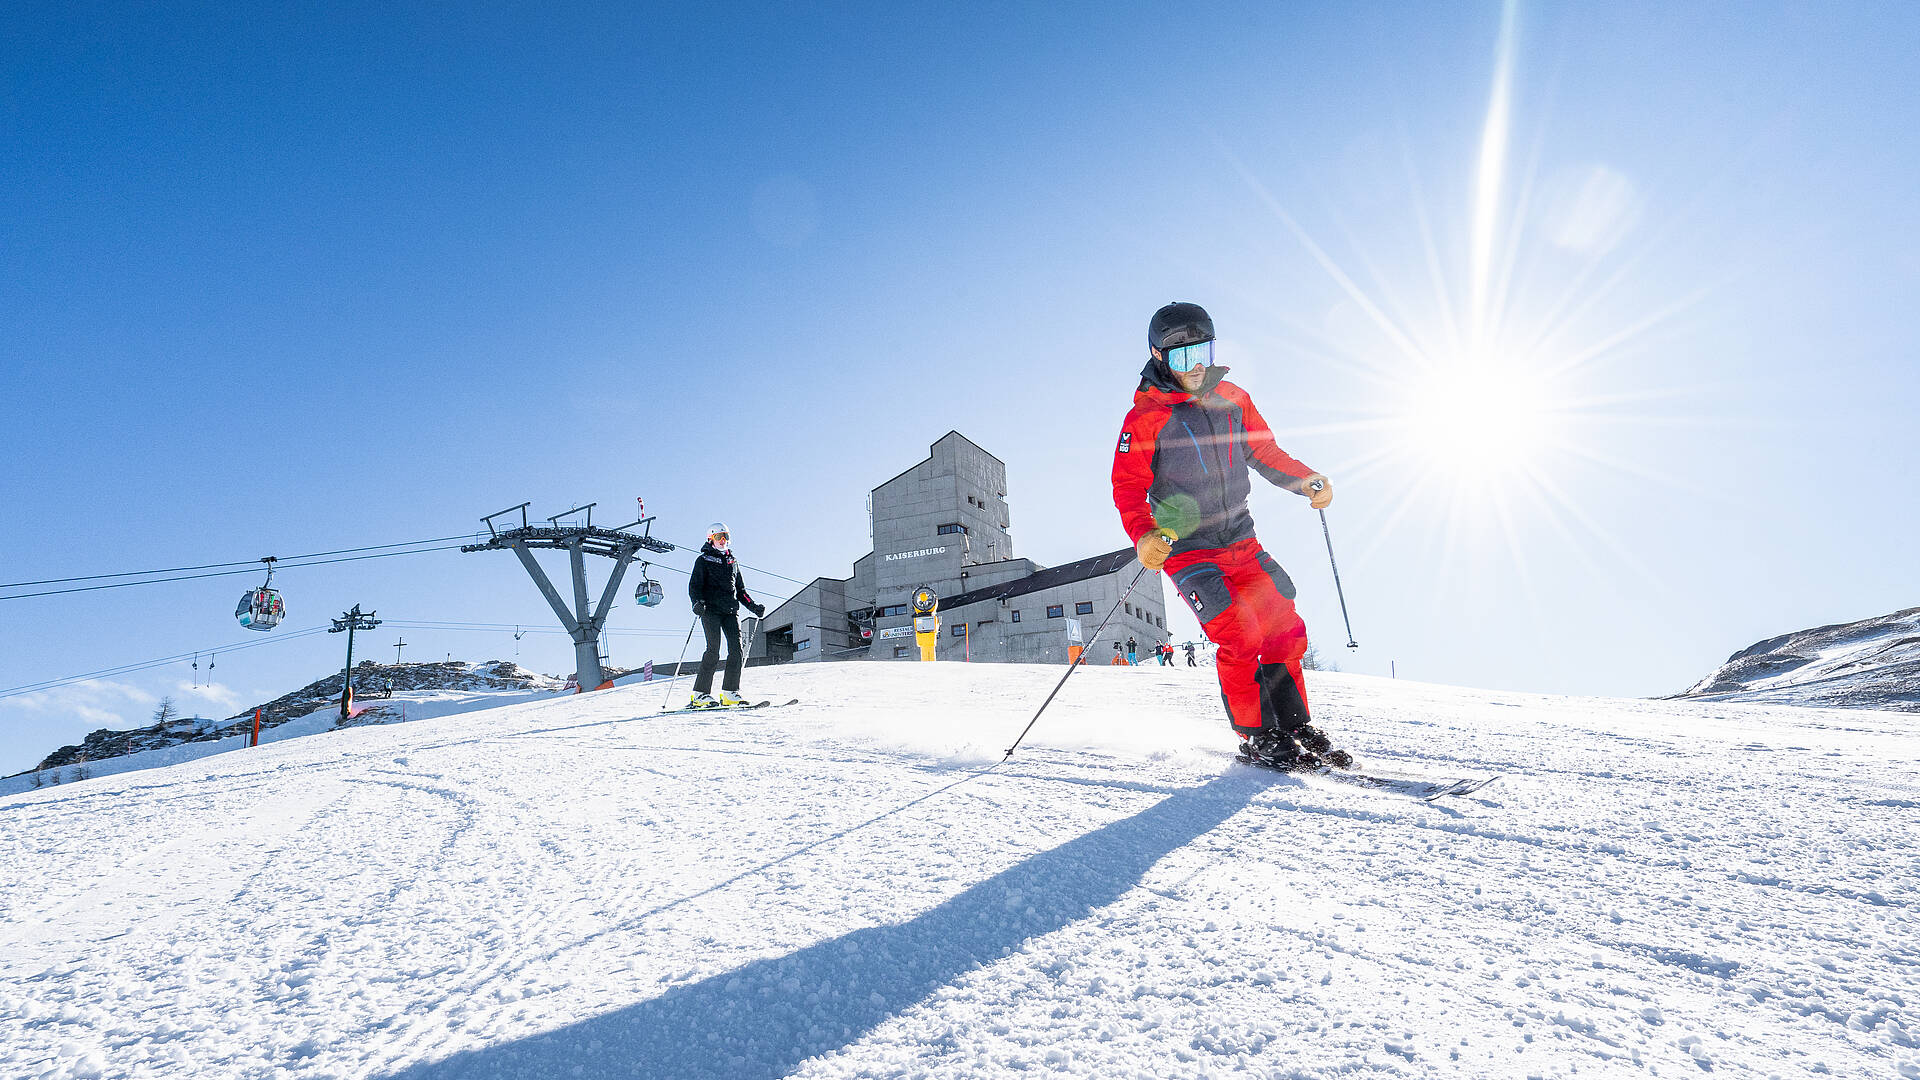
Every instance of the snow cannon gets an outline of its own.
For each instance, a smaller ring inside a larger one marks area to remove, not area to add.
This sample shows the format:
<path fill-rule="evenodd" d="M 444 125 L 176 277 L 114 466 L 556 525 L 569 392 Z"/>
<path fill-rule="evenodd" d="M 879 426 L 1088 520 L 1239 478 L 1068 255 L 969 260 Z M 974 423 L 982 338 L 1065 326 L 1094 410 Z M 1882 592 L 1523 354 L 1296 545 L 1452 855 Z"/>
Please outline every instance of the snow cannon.
<path fill-rule="evenodd" d="M 923 662 L 934 661 L 940 626 L 940 621 L 937 615 L 938 605 L 938 595 L 930 585 L 922 585 L 915 590 L 912 601 L 914 615 L 913 626 Z"/>

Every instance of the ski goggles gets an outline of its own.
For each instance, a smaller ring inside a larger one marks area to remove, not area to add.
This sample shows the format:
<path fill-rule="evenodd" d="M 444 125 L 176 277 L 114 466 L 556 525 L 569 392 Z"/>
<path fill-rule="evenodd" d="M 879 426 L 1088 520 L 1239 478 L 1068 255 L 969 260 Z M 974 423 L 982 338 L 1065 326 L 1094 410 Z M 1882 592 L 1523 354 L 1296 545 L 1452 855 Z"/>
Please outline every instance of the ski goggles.
<path fill-rule="evenodd" d="M 1203 342 L 1175 347 L 1165 350 L 1165 357 L 1169 368 L 1176 373 L 1186 373 L 1213 365 L 1214 343 L 1211 339 Z"/>

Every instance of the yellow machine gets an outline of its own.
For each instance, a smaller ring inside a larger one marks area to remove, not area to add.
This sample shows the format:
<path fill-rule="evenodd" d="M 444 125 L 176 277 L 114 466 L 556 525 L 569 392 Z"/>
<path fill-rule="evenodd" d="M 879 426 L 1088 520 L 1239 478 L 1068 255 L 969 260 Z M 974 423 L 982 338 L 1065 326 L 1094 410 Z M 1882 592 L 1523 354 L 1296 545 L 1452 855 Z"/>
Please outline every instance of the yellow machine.
<path fill-rule="evenodd" d="M 922 661 L 933 661 L 941 624 L 937 615 L 938 598 L 932 587 L 923 585 L 915 590 L 912 599 L 915 635 L 920 648 Z"/>

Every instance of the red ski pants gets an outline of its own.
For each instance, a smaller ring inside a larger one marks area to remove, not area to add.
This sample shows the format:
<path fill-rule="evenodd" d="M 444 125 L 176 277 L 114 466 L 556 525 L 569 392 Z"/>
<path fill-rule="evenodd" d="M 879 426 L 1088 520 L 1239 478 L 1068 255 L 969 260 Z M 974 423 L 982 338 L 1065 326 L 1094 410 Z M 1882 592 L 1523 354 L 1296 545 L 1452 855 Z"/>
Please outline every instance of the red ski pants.
<path fill-rule="evenodd" d="M 1279 564 L 1252 537 L 1219 549 L 1207 549 L 1173 555 L 1164 566 L 1178 593 L 1195 614 L 1208 638 L 1217 645 L 1217 673 L 1232 726 L 1244 736 L 1264 725 L 1259 669 L 1263 665 L 1280 664 L 1286 667 L 1305 707 L 1304 683 L 1300 663 L 1308 645 L 1305 625 L 1294 605 L 1295 587 Z"/>

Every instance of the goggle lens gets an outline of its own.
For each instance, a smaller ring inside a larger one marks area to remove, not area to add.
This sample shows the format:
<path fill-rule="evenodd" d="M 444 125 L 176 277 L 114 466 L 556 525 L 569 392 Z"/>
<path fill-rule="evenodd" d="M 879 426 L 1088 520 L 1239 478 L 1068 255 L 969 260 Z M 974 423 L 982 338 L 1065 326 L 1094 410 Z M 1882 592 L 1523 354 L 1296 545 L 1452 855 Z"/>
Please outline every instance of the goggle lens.
<path fill-rule="evenodd" d="M 1202 368 L 1212 366 L 1214 341 L 1208 341 L 1171 348 L 1165 354 L 1169 368 L 1176 373 L 1186 373 Z"/>

